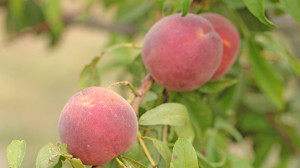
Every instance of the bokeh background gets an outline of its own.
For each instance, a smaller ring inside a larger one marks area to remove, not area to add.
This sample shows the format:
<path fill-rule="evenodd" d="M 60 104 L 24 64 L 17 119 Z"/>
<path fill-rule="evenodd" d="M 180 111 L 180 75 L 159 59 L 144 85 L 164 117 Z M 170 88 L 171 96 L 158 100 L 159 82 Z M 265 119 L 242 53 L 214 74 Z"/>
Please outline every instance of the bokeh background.
<path fill-rule="evenodd" d="M 58 121 L 60 113 L 64 105 L 71 96 L 79 90 L 78 83 L 79 75 L 84 66 L 87 64 L 105 48 L 108 44 L 110 39 L 109 34 L 110 30 L 104 27 L 93 28 L 77 24 L 72 25 L 67 27 L 61 38 L 58 45 L 53 48 L 49 46 L 49 38 L 44 35 L 35 36 L 37 35 L 28 34 L 12 39 L 5 28 L 6 9 L 0 6 L 0 167 L 3 168 L 9 167 L 6 158 L 6 147 L 13 139 L 24 139 L 27 143 L 27 148 L 26 153 L 22 167 L 35 167 L 35 159 L 41 147 L 50 142 L 54 143 L 59 141 L 58 132 Z M 284 15 L 278 18 L 273 19 L 274 23 L 280 27 L 275 32 L 284 38 L 292 53 L 300 59 L 300 26 L 288 15 Z M 91 10 L 93 18 L 102 22 L 111 22 L 114 15 L 114 9 L 104 10 L 101 2 Z M 62 4 L 64 11 L 71 12 L 81 9 L 84 3 L 84 0 L 63 0 Z M 106 73 L 101 76 L 101 85 L 106 86 L 113 82 L 118 78 L 118 72 L 122 70 L 118 67 L 116 70 Z M 107 54 L 101 61 L 103 65 L 111 60 L 112 55 Z M 134 42 L 138 43 L 142 43 L 142 36 L 140 39 Z M 294 85 L 298 85 L 297 81 Z"/>

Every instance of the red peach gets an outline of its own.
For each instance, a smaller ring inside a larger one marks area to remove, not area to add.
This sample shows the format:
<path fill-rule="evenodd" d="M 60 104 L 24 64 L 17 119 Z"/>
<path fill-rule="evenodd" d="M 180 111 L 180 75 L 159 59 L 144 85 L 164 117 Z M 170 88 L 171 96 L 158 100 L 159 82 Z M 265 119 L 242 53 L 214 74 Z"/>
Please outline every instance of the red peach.
<path fill-rule="evenodd" d="M 222 42 L 220 37 L 214 30 L 211 24 L 205 19 L 193 14 L 189 14 L 182 18 L 180 14 L 173 14 L 162 19 L 155 24 L 146 35 L 143 46 L 142 53 L 142 58 L 147 69 L 156 82 L 169 89 L 177 91 L 188 91 L 193 90 L 199 87 L 210 79 L 216 70 L 220 63 L 222 54 Z"/>
<path fill-rule="evenodd" d="M 137 138 L 138 126 L 137 118 L 133 109 L 129 103 L 123 98 L 114 92 L 105 88 L 99 87 L 90 87 L 74 95 L 66 104 L 61 113 L 59 123 L 59 134 L 62 142 L 67 144 L 68 152 L 76 158 L 80 158 L 83 163 L 87 165 L 102 165 L 119 155 L 127 151 L 135 142 Z"/>
<path fill-rule="evenodd" d="M 203 14 L 198 15 L 202 17 L 203 17 L 209 21 L 213 26 L 215 30 L 220 36 L 222 38 L 223 46 L 223 54 L 221 63 L 217 70 L 214 74 L 212 78 L 212 79 L 216 79 L 221 77 L 225 75 L 229 70 L 232 66 L 239 52 L 240 46 L 240 38 L 239 33 L 234 25 L 226 18 L 218 14 L 212 13 L 205 13 Z"/>

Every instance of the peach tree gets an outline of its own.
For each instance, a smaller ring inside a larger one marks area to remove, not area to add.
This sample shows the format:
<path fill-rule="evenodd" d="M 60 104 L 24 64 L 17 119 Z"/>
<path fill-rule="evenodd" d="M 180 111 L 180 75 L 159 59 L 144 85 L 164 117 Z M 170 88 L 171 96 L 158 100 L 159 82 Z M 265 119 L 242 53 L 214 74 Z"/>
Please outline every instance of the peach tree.
<path fill-rule="evenodd" d="M 51 46 L 59 45 L 60 36 L 65 32 L 65 28 L 77 24 L 104 29 L 110 34 L 110 41 L 102 52 L 87 65 L 82 65 L 78 83 L 79 87 L 78 91 L 67 103 L 58 117 L 61 142 L 48 144 L 41 148 L 36 159 L 36 168 L 75 168 L 96 167 L 111 168 L 117 167 L 130 168 L 145 168 L 149 167 L 170 168 L 258 168 L 262 167 L 283 168 L 299 167 L 300 147 L 299 83 L 300 71 L 299 59 L 289 50 L 287 45 L 274 32 L 279 26 L 270 21 L 288 13 L 294 21 L 300 23 L 300 0 L 152 0 L 117 0 L 87 1 L 83 10 L 72 13 L 66 13 L 62 10 L 59 0 L 1 0 L 0 5 L 6 8 L 7 15 L 6 24 L 12 40 L 24 34 L 44 34 L 49 36 Z M 12 168 L 20 167 L 26 151 L 26 142 L 22 140 L 14 140 L 7 148 L 7 159 Z M 100 3 L 104 10 L 115 12 L 113 23 L 104 25 L 93 20 L 90 12 L 92 7 L 98 7 Z M 100 81 L 101 75 L 120 67 L 122 68 L 117 81 L 108 86 L 103 86 Z M 116 56 L 115 60 L 103 65 L 100 59 L 109 55 Z M 112 88 L 119 88 L 119 93 L 109 90 Z M 295 82 L 299 85 L 294 87 L 289 84 Z"/>

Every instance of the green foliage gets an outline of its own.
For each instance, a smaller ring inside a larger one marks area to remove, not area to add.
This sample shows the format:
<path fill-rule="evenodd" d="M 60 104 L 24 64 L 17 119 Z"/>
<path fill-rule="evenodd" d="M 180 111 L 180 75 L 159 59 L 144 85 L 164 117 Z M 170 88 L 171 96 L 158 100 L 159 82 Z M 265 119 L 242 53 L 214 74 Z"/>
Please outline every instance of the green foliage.
<path fill-rule="evenodd" d="M 104 12 L 111 12 L 113 20 L 108 24 L 111 41 L 107 44 L 108 48 L 86 66 L 82 65 L 82 70 L 79 79 L 79 86 L 80 90 L 90 86 L 100 86 L 100 76 L 118 67 L 122 67 L 119 79 L 128 81 L 138 88 L 142 84 L 142 80 L 148 73 L 143 63 L 139 45 L 127 42 L 138 42 L 156 21 L 164 16 L 180 12 L 184 16 L 189 13 L 215 12 L 227 17 L 239 30 L 242 42 L 239 56 L 234 65 L 225 77 L 206 83 L 196 90 L 188 92 L 176 92 L 165 89 L 155 82 L 145 96 L 139 107 L 139 128 L 140 139 L 125 153 L 102 166 L 106 168 L 115 168 L 123 164 L 127 167 L 139 168 L 154 167 L 152 162 L 160 168 L 174 167 L 201 168 L 250 168 L 263 167 L 270 157 L 276 157 L 273 162 L 279 166 L 275 168 L 286 168 L 292 159 L 297 159 L 296 153 L 300 151 L 300 137 L 299 130 L 300 90 L 299 86 L 291 86 L 299 84 L 300 70 L 300 62 L 286 44 L 273 30 L 277 27 L 270 20 L 278 15 L 288 13 L 300 24 L 300 2 L 296 0 L 202 0 L 180 0 L 176 1 L 170 0 L 143 1 L 137 0 L 113 0 L 95 1 L 88 1 L 87 6 L 96 8 L 99 4 L 103 6 Z M 7 11 L 6 26 L 11 35 L 17 35 L 28 30 L 36 34 L 45 33 L 50 34 L 51 44 L 58 44 L 65 27 L 72 26 L 69 21 L 84 25 L 91 15 L 90 8 L 86 8 L 85 13 L 80 13 L 74 18 L 67 20 L 59 0 L 27 1 L 11 0 L 7 2 Z M 83 168 L 92 167 L 83 165 L 79 159 L 74 158 L 68 153 L 66 145 L 49 143 L 41 149 L 37 157 L 36 168 Z M 7 157 L 11 168 L 20 167 L 25 153 L 25 141 L 14 141 L 7 147 Z M 100 58 L 109 51 L 114 57 L 113 61 L 106 64 L 100 64 Z M 278 157 L 271 153 L 275 146 L 279 146 Z M 128 99 L 131 103 L 133 94 Z M 274 11 L 276 15 L 269 15 Z M 295 164 L 299 167 L 300 163 Z"/>
<path fill-rule="evenodd" d="M 79 86 L 80 90 L 84 90 L 82 89 L 92 86 L 99 86 L 100 84 L 100 80 L 99 73 L 97 69 L 97 65 L 100 59 L 100 57 L 97 57 L 93 59 L 91 63 L 85 66 L 80 75 L 79 80 Z"/>
<path fill-rule="evenodd" d="M 14 140 L 8 145 L 7 150 L 7 158 L 11 168 L 18 168 L 20 167 L 24 157 L 26 149 L 26 142 L 23 140 Z"/>
<path fill-rule="evenodd" d="M 191 144 L 184 138 L 179 138 L 176 142 L 173 149 L 172 157 L 170 165 L 171 168 L 196 168 L 198 167 L 198 163 L 196 154 L 195 150 Z"/>
<path fill-rule="evenodd" d="M 264 0 L 259 0 L 255 1 L 249 0 L 244 0 L 245 3 L 250 12 L 255 16 L 263 23 L 271 27 L 276 28 L 276 26 L 268 19 L 267 19 L 265 15 Z"/>
<path fill-rule="evenodd" d="M 177 103 L 165 103 L 148 111 L 141 116 L 139 120 L 139 124 L 144 125 L 163 125 L 165 124 L 175 126 L 181 126 L 185 125 L 188 121 L 189 119 L 187 110 L 184 105 Z"/>
<path fill-rule="evenodd" d="M 279 78 L 277 77 L 275 72 L 262 57 L 258 48 L 253 42 L 254 41 L 250 41 L 248 45 L 249 59 L 252 66 L 255 79 L 257 81 L 258 85 L 262 90 L 262 91 L 266 93 L 276 106 L 281 110 L 284 108 L 283 93 L 283 85 Z M 272 83 L 272 85 L 269 84 Z"/>

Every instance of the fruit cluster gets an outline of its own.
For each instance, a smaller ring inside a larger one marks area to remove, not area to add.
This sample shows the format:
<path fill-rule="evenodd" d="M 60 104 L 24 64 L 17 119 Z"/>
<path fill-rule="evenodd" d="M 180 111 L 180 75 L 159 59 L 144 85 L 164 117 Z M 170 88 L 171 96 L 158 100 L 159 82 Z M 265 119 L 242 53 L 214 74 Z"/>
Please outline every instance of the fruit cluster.
<path fill-rule="evenodd" d="M 196 89 L 211 79 L 216 79 L 224 75 L 230 69 L 238 54 L 240 45 L 240 38 L 238 32 L 233 24 L 227 19 L 221 15 L 210 13 L 201 14 L 199 15 L 189 14 L 182 18 L 180 14 L 176 14 L 166 17 L 155 24 L 146 35 L 142 52 L 143 60 L 147 69 L 156 82 L 169 89 L 177 91 L 188 91 Z"/>
<path fill-rule="evenodd" d="M 240 40 L 238 32 L 231 22 L 222 16 L 216 14 L 209 13 L 199 15 L 189 14 L 182 18 L 180 14 L 170 15 L 157 22 L 146 35 L 142 52 L 143 61 L 147 69 L 156 82 L 169 89 L 177 91 L 187 91 L 196 89 L 211 79 L 216 79 L 224 75 L 231 67 L 238 54 L 240 44 Z M 136 142 L 138 130 L 138 124 L 136 114 L 130 104 L 120 96 L 112 91 L 101 87 L 90 87 L 74 95 L 66 104 L 61 114 L 59 122 L 59 132 L 62 142 L 67 144 L 69 153 L 75 157 L 81 159 L 84 164 L 89 165 L 102 165 L 119 155 L 125 152 Z"/>

